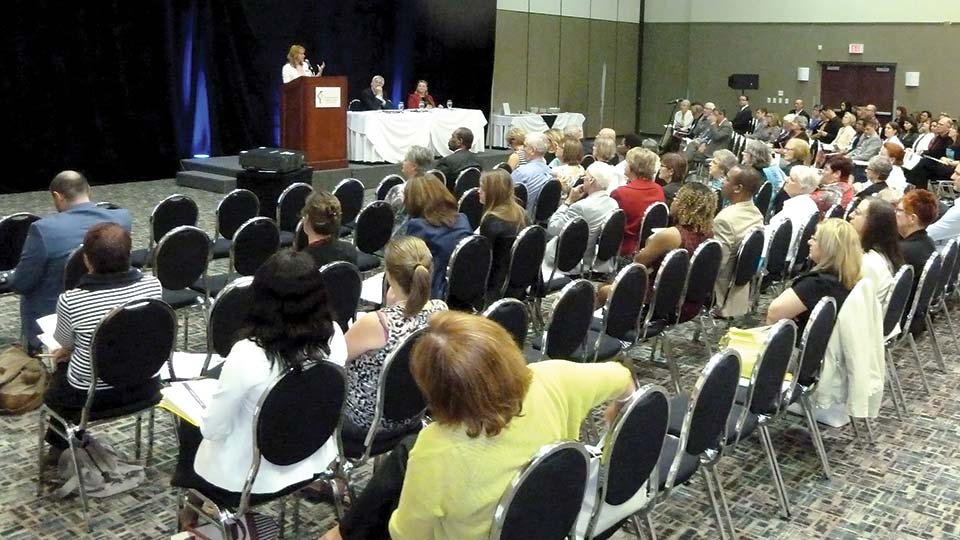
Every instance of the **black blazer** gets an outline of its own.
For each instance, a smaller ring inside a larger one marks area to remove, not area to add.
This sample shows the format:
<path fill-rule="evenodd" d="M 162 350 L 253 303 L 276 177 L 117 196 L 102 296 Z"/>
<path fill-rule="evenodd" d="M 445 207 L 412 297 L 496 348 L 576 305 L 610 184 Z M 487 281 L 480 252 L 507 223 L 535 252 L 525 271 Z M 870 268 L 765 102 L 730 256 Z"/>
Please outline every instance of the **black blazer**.
<path fill-rule="evenodd" d="M 740 134 L 744 134 L 751 131 L 753 115 L 752 109 L 749 106 L 738 111 L 732 122 L 734 131 Z"/>
<path fill-rule="evenodd" d="M 461 149 L 453 153 L 434 162 L 434 168 L 443 172 L 450 185 L 452 185 L 461 171 L 470 167 L 474 167 L 483 170 L 479 162 L 475 153 L 467 149 Z"/>
<path fill-rule="evenodd" d="M 391 101 L 385 98 L 385 103 L 381 103 L 376 97 L 370 87 L 366 87 L 361 93 L 360 99 L 362 104 L 366 110 L 379 110 L 387 108 L 388 109 L 392 107 Z"/>

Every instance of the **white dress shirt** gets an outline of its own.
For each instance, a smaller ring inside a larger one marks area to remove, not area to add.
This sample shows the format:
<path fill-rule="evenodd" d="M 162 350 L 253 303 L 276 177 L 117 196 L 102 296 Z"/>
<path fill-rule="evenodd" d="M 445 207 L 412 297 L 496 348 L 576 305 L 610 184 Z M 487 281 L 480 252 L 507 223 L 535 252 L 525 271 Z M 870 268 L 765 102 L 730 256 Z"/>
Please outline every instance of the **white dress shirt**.
<path fill-rule="evenodd" d="M 582 263 L 588 272 L 592 267 L 596 251 L 596 242 L 603 225 L 612 212 L 619 208 L 618 203 L 610 197 L 608 191 L 596 191 L 586 196 L 569 206 L 564 203 L 560 205 L 557 211 L 549 219 L 547 233 L 554 237 L 548 242 L 541 270 L 542 274 L 545 280 L 549 279 L 553 269 L 556 247 L 560 232 L 567 223 L 578 217 L 582 218 L 587 222 L 589 229 L 589 236 L 586 250 L 582 259 Z M 608 271 L 607 268 L 597 268 L 596 271 Z M 580 270 L 578 266 L 573 272 L 578 274 Z"/>
<path fill-rule="evenodd" d="M 955 205 L 949 209 L 939 220 L 927 227 L 927 233 L 934 242 L 940 247 L 944 246 L 949 240 L 960 237 L 960 206 Z"/>
<path fill-rule="evenodd" d="M 921 153 L 925 152 L 928 148 L 930 143 L 935 137 L 935 133 L 926 133 L 919 136 L 912 146 L 912 150 L 917 153 Z"/>
<path fill-rule="evenodd" d="M 195 472 L 209 482 L 229 491 L 241 492 L 253 458 L 253 415 L 260 398 L 280 372 L 279 363 L 271 366 L 263 350 L 249 339 L 236 343 L 224 363 L 217 390 L 201 421 L 201 431 L 204 437 L 198 449 L 194 463 Z M 262 458 L 259 470 L 252 488 L 252 493 L 273 493 L 293 484 L 312 478 L 315 474 L 322 473 L 337 456 L 336 442 L 332 437 L 316 453 L 296 464 L 285 466 L 276 465 Z M 343 367 L 347 357 L 346 342 L 339 326 L 334 322 L 334 333 L 329 342 L 330 353 L 327 360 Z"/>
<path fill-rule="evenodd" d="M 312 74 L 309 70 L 306 64 L 302 64 L 300 68 L 295 67 L 288 63 L 282 67 L 282 79 L 284 84 L 288 83 L 302 76 L 311 76 Z"/>
<path fill-rule="evenodd" d="M 673 119 L 673 125 L 674 129 L 682 129 L 687 130 L 693 123 L 694 119 L 691 111 L 687 110 L 686 112 L 679 110 L 675 112 Z"/>
<path fill-rule="evenodd" d="M 887 186 L 903 193 L 905 190 L 908 183 L 906 179 L 901 166 L 893 165 L 891 172 L 886 181 Z"/>

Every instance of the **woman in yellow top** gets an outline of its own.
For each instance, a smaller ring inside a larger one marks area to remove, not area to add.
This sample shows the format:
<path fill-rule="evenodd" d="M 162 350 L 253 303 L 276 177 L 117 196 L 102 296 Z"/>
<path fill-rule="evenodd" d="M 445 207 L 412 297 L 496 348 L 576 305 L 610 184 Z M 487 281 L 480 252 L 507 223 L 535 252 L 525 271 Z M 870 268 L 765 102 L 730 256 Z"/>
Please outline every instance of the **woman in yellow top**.
<path fill-rule="evenodd" d="M 629 370 L 618 363 L 579 364 L 563 361 L 546 361 L 527 366 L 519 350 L 502 327 L 486 318 L 451 311 L 433 315 L 427 332 L 412 350 L 411 371 L 427 400 L 434 422 L 422 430 L 408 453 L 412 439 L 396 449 L 377 472 L 341 524 L 322 538 L 391 538 L 395 540 L 487 540 L 497 503 L 516 474 L 543 445 L 578 438 L 580 425 L 592 408 L 615 398 L 627 398 L 635 388 Z M 616 403 L 608 411 L 608 419 L 616 414 Z"/>

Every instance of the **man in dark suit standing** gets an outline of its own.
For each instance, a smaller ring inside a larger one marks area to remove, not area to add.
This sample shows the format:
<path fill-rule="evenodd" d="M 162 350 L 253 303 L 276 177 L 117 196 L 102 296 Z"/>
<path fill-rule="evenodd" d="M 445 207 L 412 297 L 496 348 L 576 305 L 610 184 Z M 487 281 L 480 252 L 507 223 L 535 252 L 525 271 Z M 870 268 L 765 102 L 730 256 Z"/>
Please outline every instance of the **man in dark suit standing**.
<path fill-rule="evenodd" d="M 442 171 L 452 186 L 458 175 L 465 169 L 471 167 L 482 169 L 475 153 L 470 150 L 474 141 L 474 137 L 472 131 L 465 127 L 460 127 L 453 132 L 447 146 L 453 153 L 436 161 L 433 168 Z"/>
<path fill-rule="evenodd" d="M 739 105 L 739 109 L 732 122 L 734 131 L 742 135 L 752 131 L 752 127 L 753 113 L 750 107 L 748 96 L 742 95 L 738 99 Z"/>
<path fill-rule="evenodd" d="M 130 215 L 126 210 L 101 208 L 91 201 L 89 184 L 83 175 L 74 171 L 63 171 L 55 176 L 50 185 L 50 190 L 57 213 L 40 219 L 31 225 L 17 267 L 9 278 L 9 287 L 20 295 L 21 334 L 28 342 L 24 344 L 32 351 L 38 350 L 40 329 L 35 319 L 55 313 L 58 296 L 63 292 L 64 269 L 69 255 L 80 246 L 88 229 L 100 222 L 116 222 L 129 232 L 132 224 Z"/>
<path fill-rule="evenodd" d="M 809 121 L 811 118 L 810 114 L 804 109 L 804 101 L 801 99 L 796 99 L 794 103 L 794 108 L 787 113 L 789 114 L 800 115 L 806 117 Z"/>
<path fill-rule="evenodd" d="M 385 82 L 383 76 L 377 75 L 372 78 L 370 86 L 362 91 L 360 99 L 365 110 L 379 110 L 387 108 L 391 108 L 392 104 L 383 94 L 383 89 Z"/>

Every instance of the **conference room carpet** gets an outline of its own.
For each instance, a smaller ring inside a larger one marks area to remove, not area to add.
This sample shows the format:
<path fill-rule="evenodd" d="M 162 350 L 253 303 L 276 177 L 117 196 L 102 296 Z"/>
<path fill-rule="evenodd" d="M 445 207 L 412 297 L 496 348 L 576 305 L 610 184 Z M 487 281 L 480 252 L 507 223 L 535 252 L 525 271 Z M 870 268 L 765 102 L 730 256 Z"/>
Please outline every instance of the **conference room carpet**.
<path fill-rule="evenodd" d="M 878 438 L 875 445 L 857 444 L 850 429 L 823 429 L 834 477 L 832 481 L 823 480 L 813 446 L 799 417 L 789 416 L 771 428 L 793 512 L 791 520 L 779 519 L 775 492 L 758 437 L 749 438 L 719 464 L 736 528 L 741 539 L 889 539 L 960 538 L 960 404 L 956 390 L 960 381 L 960 357 L 945 333 L 945 325 L 937 323 L 946 356 L 947 373 L 928 368 L 933 395 L 925 396 L 913 365 L 898 361 L 911 415 L 901 424 L 889 405 L 873 425 Z M 153 459 L 145 483 L 130 492 L 90 502 L 94 532 L 86 533 L 78 499 L 57 500 L 48 494 L 36 498 L 37 411 L 18 417 L 0 417 L 0 538 L 7 540 L 62 539 L 167 539 L 175 528 L 175 492 L 168 483 L 178 453 L 171 419 L 158 412 Z M 191 195 L 202 209 L 199 226 L 213 234 L 214 208 L 221 195 L 178 187 L 172 179 L 93 188 L 95 199 L 112 201 L 133 211 L 135 248 L 145 244 L 149 212 L 162 197 L 177 192 Z M 719 538 L 702 480 L 697 476 L 690 485 L 675 490 L 652 514 L 660 539 Z M 673 341 L 681 362 L 685 388 L 691 386 L 707 357 L 703 346 L 689 342 L 690 329 L 679 329 Z M 315 538 L 334 523 L 334 511 L 330 505 L 305 503 L 301 510 L 302 538 Z M 43 192 L 0 196 L 0 215 L 23 210 L 44 213 L 52 209 L 48 193 Z M 18 339 L 17 297 L 0 297 L 0 349 Z M 133 422 L 121 422 L 93 432 L 129 457 L 133 452 Z M 642 380 L 667 385 L 667 372 L 647 364 L 648 348 L 635 351 Z M 205 347 L 200 312 L 191 317 L 188 350 L 201 351 Z M 926 339 L 921 342 L 921 354 L 932 362 L 931 347 Z M 45 494 L 57 484 L 49 478 L 44 484 Z M 614 538 L 631 538 L 621 530 Z M 275 504 L 266 509 L 275 513 Z"/>

